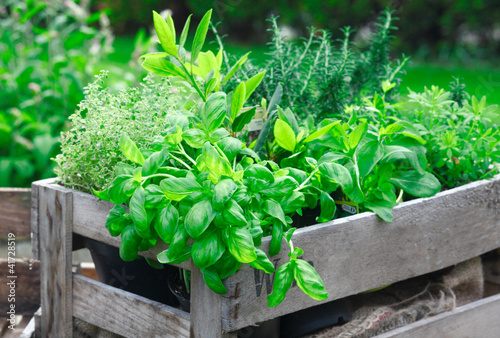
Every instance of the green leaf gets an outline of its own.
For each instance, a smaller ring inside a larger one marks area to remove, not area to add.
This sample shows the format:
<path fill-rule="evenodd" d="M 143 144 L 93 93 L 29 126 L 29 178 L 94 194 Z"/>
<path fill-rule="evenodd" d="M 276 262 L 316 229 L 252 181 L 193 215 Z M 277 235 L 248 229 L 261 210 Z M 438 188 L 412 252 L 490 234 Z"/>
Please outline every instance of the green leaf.
<path fill-rule="evenodd" d="M 368 125 L 367 123 L 363 123 L 359 125 L 349 134 L 348 140 L 350 148 L 353 149 L 357 147 L 359 143 L 363 138 L 366 134 L 368 129 Z"/>
<path fill-rule="evenodd" d="M 155 220 L 154 227 L 158 235 L 165 243 L 169 244 L 173 237 L 176 228 L 177 228 L 179 217 L 179 212 L 172 204 L 168 204 L 159 211 Z"/>
<path fill-rule="evenodd" d="M 321 278 L 313 267 L 307 262 L 298 258 L 295 262 L 295 266 L 293 272 L 295 279 L 299 288 L 311 298 L 319 301 L 324 300 L 328 298 L 328 293 L 325 288 L 323 282 Z"/>
<path fill-rule="evenodd" d="M 237 202 L 231 199 L 232 200 L 229 200 L 226 206 L 222 212 L 222 215 L 225 222 L 230 226 L 245 226 L 247 225 L 247 221 L 244 215 L 244 213 L 243 209 L 239 206 Z"/>
<path fill-rule="evenodd" d="M 116 204 L 121 204 L 126 202 L 133 194 L 135 190 L 139 187 L 140 183 L 133 179 L 132 175 L 123 175 L 115 177 L 109 188 L 108 194 L 111 201 Z"/>
<path fill-rule="evenodd" d="M 263 211 L 269 215 L 279 220 L 284 224 L 282 225 L 286 225 L 286 223 L 285 216 L 280 204 L 273 199 L 266 199 L 263 204 Z"/>
<path fill-rule="evenodd" d="M 288 214 L 292 213 L 303 207 L 305 207 L 305 197 L 303 193 L 298 191 L 294 191 L 292 194 L 284 198 L 280 203 L 285 213 Z"/>
<path fill-rule="evenodd" d="M 394 176 L 390 180 L 391 183 L 408 193 L 414 196 L 419 197 L 430 197 L 434 195 L 441 190 L 441 185 L 435 176 L 430 173 L 426 172 L 423 175 L 418 173 L 417 171 L 401 171 L 394 173 Z"/>
<path fill-rule="evenodd" d="M 142 239 L 136 232 L 134 226 L 128 226 L 124 228 L 121 234 L 121 239 L 119 251 L 119 254 L 122 260 L 127 261 L 132 261 L 136 259 L 138 254 L 138 248 L 140 243 Z"/>
<path fill-rule="evenodd" d="M 107 189 L 100 191 L 96 190 L 92 188 L 92 193 L 101 200 L 110 201 L 110 199 L 108 195 L 108 189 Z"/>
<path fill-rule="evenodd" d="M 258 258 L 254 261 L 249 263 L 253 268 L 265 271 L 265 272 L 270 274 L 274 272 L 275 268 L 273 264 L 269 259 L 263 250 L 259 249 L 260 248 L 255 248 L 256 253 Z"/>
<path fill-rule="evenodd" d="M 169 13 L 166 21 L 155 11 L 153 11 L 153 17 L 155 29 L 161 44 L 164 50 L 171 55 L 176 56 L 177 52 L 176 40 L 175 29 Z"/>
<path fill-rule="evenodd" d="M 200 117 L 202 121 L 202 126 L 208 134 L 220 127 L 223 122 L 226 115 L 226 94 L 223 92 L 217 92 L 210 95 L 207 100 L 203 105 L 200 113 Z"/>
<path fill-rule="evenodd" d="M 262 165 L 258 164 L 254 164 L 247 167 L 244 172 L 244 177 L 247 178 L 251 177 L 254 178 L 262 179 L 268 182 L 273 183 L 275 179 L 273 173 L 267 168 Z"/>
<path fill-rule="evenodd" d="M 157 75 L 168 77 L 174 76 L 175 77 L 180 77 L 186 80 L 186 76 L 181 68 L 169 61 L 158 57 L 146 57 L 142 63 L 142 67 L 151 72 Z"/>
<path fill-rule="evenodd" d="M 187 232 L 193 239 L 197 239 L 208 227 L 214 218 L 215 214 L 211 203 L 207 199 L 197 203 L 189 210 L 184 220 Z"/>
<path fill-rule="evenodd" d="M 226 250 L 221 257 L 215 264 L 214 266 L 216 269 L 221 279 L 224 279 L 234 274 L 240 268 L 242 263 L 236 260 L 229 251 Z"/>
<path fill-rule="evenodd" d="M 243 147 L 243 143 L 238 139 L 233 137 L 225 137 L 219 141 L 219 145 L 227 157 L 229 161 L 233 161 L 236 156 L 241 152 Z"/>
<path fill-rule="evenodd" d="M 271 307 L 276 306 L 281 303 L 284 299 L 286 295 L 292 284 L 294 272 L 293 265 L 296 262 L 287 262 L 278 268 L 275 274 L 273 286 L 273 292 L 268 295 L 268 306 Z"/>
<path fill-rule="evenodd" d="M 241 82 L 236 88 L 233 93 L 233 94 L 231 102 L 231 110 L 230 108 L 231 121 L 234 121 L 236 117 L 237 117 L 245 102 L 246 89 L 245 84 L 244 82 Z"/>
<path fill-rule="evenodd" d="M 135 191 L 131 198 L 129 205 L 129 209 L 131 217 L 135 225 L 140 232 L 146 231 L 149 226 L 147 214 L 145 207 L 145 197 L 146 193 L 143 187 L 139 186 Z"/>
<path fill-rule="evenodd" d="M 287 123 L 280 119 L 279 118 L 276 122 L 274 130 L 274 136 L 276 141 L 278 145 L 287 150 L 293 152 L 295 148 L 296 144 L 296 138 L 295 134 L 292 129 Z"/>
<path fill-rule="evenodd" d="M 263 71 L 252 77 L 245 82 L 245 89 L 246 87 L 245 96 L 245 101 L 247 101 L 248 100 L 250 96 L 259 85 L 261 82 L 266 72 L 267 71 Z"/>
<path fill-rule="evenodd" d="M 212 51 L 208 51 L 206 52 L 200 52 L 198 58 L 198 65 L 200 72 L 200 76 L 205 79 L 210 72 L 213 71 L 215 76 L 212 78 L 216 80 L 214 81 L 219 81 L 220 74 L 219 73 L 219 66 L 216 58 Z"/>
<path fill-rule="evenodd" d="M 382 199 L 372 199 L 374 198 L 365 200 L 364 205 L 366 208 L 372 211 L 385 221 L 389 223 L 392 223 L 392 216 L 393 218 L 392 210 L 394 206 L 390 201 Z"/>
<path fill-rule="evenodd" d="M 183 178 L 169 178 L 163 179 L 160 183 L 160 187 L 164 193 L 180 195 L 186 195 L 196 191 L 202 191 L 202 186 L 197 182 L 195 178 L 191 177 L 187 177 Z"/>
<path fill-rule="evenodd" d="M 204 146 L 202 152 L 202 161 L 198 161 L 198 169 L 201 171 L 205 171 L 202 169 L 204 164 L 210 173 L 209 178 L 214 183 L 218 181 L 221 175 L 224 175 L 230 177 L 232 176 L 233 172 L 230 165 L 226 160 L 222 158 L 214 147 L 207 142 Z"/>
<path fill-rule="evenodd" d="M 282 108 L 278 107 L 278 112 L 279 118 L 288 124 L 293 129 L 294 133 L 298 134 L 299 133 L 299 129 L 297 121 L 295 115 L 290 108 L 286 108 L 284 111 Z"/>
<path fill-rule="evenodd" d="M 225 234 L 225 239 L 228 249 L 235 259 L 242 263 L 249 263 L 257 259 L 257 255 L 255 249 L 252 237 L 248 229 L 244 228 L 233 227 L 229 227 L 223 230 Z"/>
<path fill-rule="evenodd" d="M 214 264 L 221 257 L 225 250 L 225 247 L 220 236 L 219 230 L 217 228 L 213 228 L 204 232 L 193 244 L 191 254 L 193 261 L 197 267 L 201 269 L 206 268 Z"/>
<path fill-rule="evenodd" d="M 126 226 L 129 221 L 124 217 L 127 213 L 124 207 L 119 205 L 115 205 L 110 211 L 106 219 L 105 225 L 109 232 L 111 236 L 115 237 L 121 234 L 121 233 Z"/>
<path fill-rule="evenodd" d="M 189 30 L 190 22 L 192 14 L 190 14 L 187 19 L 186 21 L 183 29 L 180 36 L 179 45 L 180 48 L 184 48 L 183 47 L 186 41 Z"/>
<path fill-rule="evenodd" d="M 355 153 L 358 169 L 359 167 L 359 176 L 364 177 L 371 173 L 374 167 L 383 156 L 383 152 L 378 141 L 369 141 L 357 147 Z"/>
<path fill-rule="evenodd" d="M 340 185 L 345 193 L 347 193 L 351 191 L 353 187 L 353 182 L 352 178 L 348 169 L 341 165 L 337 163 L 331 162 L 333 163 L 323 163 L 319 165 L 319 170 L 322 175 L 327 178 L 334 181 Z"/>
<path fill-rule="evenodd" d="M 335 215 L 336 210 L 336 206 L 335 202 L 330 195 L 322 191 L 321 194 L 320 198 L 321 208 L 321 212 L 320 216 L 316 218 L 316 221 L 321 223 L 322 222 L 327 222 L 333 219 Z"/>
<path fill-rule="evenodd" d="M 201 130 L 197 129 L 188 129 L 187 131 L 182 134 L 183 138 L 186 142 L 190 146 L 194 148 L 202 148 L 207 140 L 206 141 L 205 135 Z"/>
<path fill-rule="evenodd" d="M 224 208 L 225 204 L 229 201 L 236 190 L 237 186 L 232 179 L 223 179 L 216 183 L 214 190 L 214 194 L 212 200 L 212 204 L 215 210 L 220 211 Z"/>
<path fill-rule="evenodd" d="M 334 126 L 340 123 L 340 120 L 339 120 L 321 128 L 310 135 L 302 142 L 304 143 L 308 143 L 317 139 L 328 133 Z"/>
<path fill-rule="evenodd" d="M 170 249 L 165 250 L 161 252 L 157 255 L 157 258 L 158 262 L 165 264 L 179 264 L 191 258 L 191 253 L 192 247 L 190 246 L 184 246 L 181 251 L 177 254 L 177 256 L 172 259 L 169 257 Z"/>
<path fill-rule="evenodd" d="M 198 26 L 193 40 L 191 52 L 191 63 L 193 64 L 197 59 L 198 55 L 202 49 L 205 41 L 209 26 L 212 12 L 211 8 L 203 17 Z"/>
<path fill-rule="evenodd" d="M 250 52 L 244 55 L 235 63 L 224 77 L 222 81 L 222 84 L 225 84 L 237 71 L 246 61 Z"/>
<path fill-rule="evenodd" d="M 204 269 L 201 269 L 202 275 L 203 273 L 203 278 L 208 287 L 213 291 L 218 294 L 223 294 L 227 293 L 227 291 L 225 287 L 222 282 L 222 281 L 215 268 L 215 267 L 212 266 Z"/>
<path fill-rule="evenodd" d="M 273 256 L 277 255 L 281 250 L 282 244 L 282 239 L 284 235 L 283 229 L 283 225 L 279 222 L 274 222 L 272 226 L 272 230 L 271 232 L 272 236 L 269 251 L 269 255 Z"/>
<path fill-rule="evenodd" d="M 189 236 L 186 230 L 186 226 L 182 222 L 178 222 L 178 224 L 176 228 L 168 250 L 168 259 L 172 261 L 178 261 L 185 258 L 187 252 L 191 253 L 191 247 L 186 245 L 188 240 Z M 165 263 L 158 257 L 157 257 L 160 262 Z M 187 260 L 190 256 L 186 258 Z"/>
<path fill-rule="evenodd" d="M 157 173 L 158 170 L 164 163 L 169 157 L 169 154 L 167 149 L 163 149 L 162 151 L 156 152 L 155 152 L 146 159 L 142 167 L 142 175 L 145 176 L 151 175 Z"/>
<path fill-rule="evenodd" d="M 271 184 L 271 185 L 260 191 L 261 194 L 272 197 L 281 197 L 286 196 L 292 193 L 292 191 L 298 187 L 296 180 L 289 176 L 285 176 L 276 178 L 275 182 Z"/>
<path fill-rule="evenodd" d="M 145 161 L 145 160 L 142 154 L 139 150 L 134 142 L 129 138 L 127 134 L 123 133 L 120 140 L 119 144 L 123 154 L 127 159 L 131 161 L 140 165 L 142 165 Z"/>

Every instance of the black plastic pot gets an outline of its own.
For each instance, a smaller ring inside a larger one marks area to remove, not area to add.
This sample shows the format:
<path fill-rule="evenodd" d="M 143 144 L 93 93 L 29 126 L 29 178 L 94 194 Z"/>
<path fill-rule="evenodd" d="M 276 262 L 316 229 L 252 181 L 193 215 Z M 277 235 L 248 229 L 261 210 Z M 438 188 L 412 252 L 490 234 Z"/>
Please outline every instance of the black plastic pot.
<path fill-rule="evenodd" d="M 179 302 L 175 296 L 168 287 L 168 279 L 169 275 L 176 272 L 178 268 L 166 265 L 161 269 L 156 269 L 152 267 L 143 258 L 128 262 L 123 261 L 119 255 L 119 249 L 101 242 L 88 238 L 83 239 L 85 247 L 89 249 L 94 263 L 99 280 L 104 283 L 139 295 L 155 301 L 175 307 L 179 306 Z"/>
<path fill-rule="evenodd" d="M 190 295 L 187 291 L 185 286 L 185 282 L 180 278 L 180 273 L 179 269 L 175 269 L 170 275 L 169 273 L 168 282 L 168 286 L 173 295 L 177 298 L 183 311 L 190 312 Z"/>

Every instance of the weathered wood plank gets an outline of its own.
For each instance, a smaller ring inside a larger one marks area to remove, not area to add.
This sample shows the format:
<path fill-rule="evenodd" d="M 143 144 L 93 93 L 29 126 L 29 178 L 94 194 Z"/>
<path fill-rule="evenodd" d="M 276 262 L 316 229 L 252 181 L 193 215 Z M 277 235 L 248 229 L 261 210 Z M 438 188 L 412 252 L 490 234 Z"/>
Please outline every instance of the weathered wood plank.
<path fill-rule="evenodd" d="M 0 296 L 0 313 L 6 313 L 11 303 L 10 303 L 8 298 L 10 287 L 6 282 L 14 281 L 15 289 L 15 302 L 11 302 L 15 305 L 16 314 L 27 314 L 32 315 L 40 306 L 40 263 L 36 261 L 31 262 L 26 259 L 16 259 L 15 261 L 14 274 L 9 273 L 8 259 L 0 259 Z M 16 278 L 7 278 L 12 275 Z"/>
<path fill-rule="evenodd" d="M 433 197 L 405 202 L 395 208 L 393 223 L 385 223 L 372 213 L 365 213 L 297 230 L 293 239 L 294 245 L 305 250 L 304 260 L 311 261 L 324 281 L 329 294 L 328 302 L 374 288 L 441 269 L 480 255 L 500 246 L 500 178 L 491 181 L 481 181 L 440 193 Z M 267 295 L 271 290 L 266 287 L 272 284 L 272 278 L 245 265 L 240 271 L 226 281 L 229 293 L 223 297 L 223 330 L 233 331 L 249 325 L 320 304 L 305 295 L 298 287 L 293 287 L 288 293 L 283 303 L 273 308 L 267 306 Z M 280 255 L 270 258 L 279 265 L 287 261 L 288 252 L 285 248 Z M 270 239 L 265 237 L 262 248 L 267 251 Z"/>
<path fill-rule="evenodd" d="M 0 188 L 0 237 L 5 237 L 10 233 L 14 233 L 17 238 L 29 237 L 31 232 L 30 225 L 30 216 L 31 192 L 29 188 Z"/>
<path fill-rule="evenodd" d="M 35 318 L 36 317 L 32 316 L 28 323 L 19 337 L 20 338 L 36 338 L 35 333 Z"/>
<path fill-rule="evenodd" d="M 44 181 L 39 181 L 32 184 L 31 193 L 31 207 L 30 211 L 31 235 L 32 255 L 33 259 L 39 260 L 39 221 L 38 216 L 39 202 L 38 198 L 39 194 L 39 185 Z"/>
<path fill-rule="evenodd" d="M 411 338 L 443 337 L 458 338 L 462 337 L 487 338 L 495 338 L 499 336 L 500 328 L 500 294 L 459 307 L 454 310 L 437 315 L 391 331 L 378 336 L 378 338 L 402 338 L 406 337 Z"/>
<path fill-rule="evenodd" d="M 222 337 L 227 338 L 237 338 L 237 332 L 229 333 L 223 333 L 221 315 L 222 314 L 221 307 L 221 296 L 215 293 L 208 288 L 199 269 L 196 268 L 191 271 L 191 319 L 190 338 L 218 338 Z"/>
<path fill-rule="evenodd" d="M 77 318 L 115 333 L 128 337 L 188 337 L 190 324 L 189 314 L 180 310 L 104 284 L 80 275 L 74 275 L 73 282 L 73 315 Z"/>
<path fill-rule="evenodd" d="M 41 292 L 41 306 L 43 310 L 41 324 L 41 333 L 43 337 L 72 337 L 72 275 L 71 271 L 72 263 L 72 224 L 73 208 L 72 193 L 66 189 L 52 184 L 48 184 L 45 180 L 37 183 L 39 196 L 38 221 Z"/>

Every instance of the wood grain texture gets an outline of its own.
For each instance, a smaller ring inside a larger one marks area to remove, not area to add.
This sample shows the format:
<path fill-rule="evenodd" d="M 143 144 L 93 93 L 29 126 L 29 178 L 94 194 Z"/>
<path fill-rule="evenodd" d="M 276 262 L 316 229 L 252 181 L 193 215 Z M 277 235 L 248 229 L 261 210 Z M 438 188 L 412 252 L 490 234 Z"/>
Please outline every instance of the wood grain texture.
<path fill-rule="evenodd" d="M 41 292 L 41 306 L 43 310 L 41 324 L 41 333 L 43 337 L 72 337 L 72 275 L 71 271 L 72 265 L 72 224 L 73 208 L 72 193 L 61 187 L 42 181 L 37 183 L 39 196 L 38 221 Z"/>
<path fill-rule="evenodd" d="M 38 200 L 39 192 L 39 185 L 44 181 L 39 181 L 32 184 L 31 193 L 31 204 L 30 215 L 31 231 L 31 235 L 32 255 L 33 259 L 39 260 L 39 221 L 38 217 L 39 207 L 39 198 Z"/>
<path fill-rule="evenodd" d="M 294 245 L 306 251 L 303 258 L 313 264 L 322 278 L 329 295 L 328 302 L 367 290 L 441 269 L 480 255 L 500 246 L 500 181 L 498 177 L 492 181 L 481 181 L 443 192 L 431 198 L 419 199 L 403 203 L 394 209 L 393 223 L 385 223 L 373 213 L 365 213 L 297 230 L 293 238 Z M 229 293 L 222 298 L 223 319 L 223 330 L 233 331 L 254 323 L 263 321 L 320 304 L 307 296 L 296 286 L 291 288 L 282 304 L 272 308 L 267 307 L 267 294 L 273 281 L 272 276 L 266 276 L 246 265 L 225 282 Z M 278 266 L 288 261 L 286 247 L 281 254 L 271 258 Z M 262 248 L 267 251 L 270 239 L 265 237 Z"/>
<path fill-rule="evenodd" d="M 125 291 L 118 289 L 79 275 L 74 275 L 73 282 L 73 313 L 75 317 L 102 328 L 126 337 L 189 337 L 190 318 L 188 313 Z"/>
<path fill-rule="evenodd" d="M 433 317 L 421 320 L 407 326 L 396 329 L 378 336 L 378 338 L 420 338 L 438 337 L 445 338 L 467 338 L 471 337 L 478 338 L 495 338 L 499 337 L 500 327 L 500 295 L 496 295 L 460 307 L 448 312 L 442 313 Z"/>
<path fill-rule="evenodd" d="M 238 333 L 223 333 L 221 315 L 222 296 L 217 294 L 210 290 L 203 280 L 203 276 L 199 269 L 196 268 L 191 271 L 191 319 L 190 338 L 218 338 L 222 337 L 227 338 L 236 338 Z"/>
<path fill-rule="evenodd" d="M 31 195 L 30 189 L 26 188 L 0 188 L 0 237 L 5 237 L 10 233 L 14 233 L 17 238 L 29 237 L 31 232 L 30 227 L 30 217 Z"/>
<path fill-rule="evenodd" d="M 0 259 L 0 296 L 0 313 L 6 313 L 10 304 L 8 301 L 9 288 L 8 281 L 13 280 L 15 281 L 15 298 L 16 314 L 31 315 L 40 307 L 40 263 L 36 261 L 31 262 L 26 259 L 19 259 L 15 260 L 14 275 L 17 278 L 7 278 L 13 274 L 9 274 L 8 259 Z"/>

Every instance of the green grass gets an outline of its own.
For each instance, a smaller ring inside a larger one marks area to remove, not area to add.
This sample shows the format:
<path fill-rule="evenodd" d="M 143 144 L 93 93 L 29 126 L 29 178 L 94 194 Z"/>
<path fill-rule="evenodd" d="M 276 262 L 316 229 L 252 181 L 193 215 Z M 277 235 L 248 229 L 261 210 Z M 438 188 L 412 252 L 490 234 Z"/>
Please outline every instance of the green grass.
<path fill-rule="evenodd" d="M 420 92 L 427 86 L 436 85 L 447 90 L 450 82 L 453 80 L 452 76 L 463 78 L 467 92 L 479 98 L 486 95 L 488 104 L 496 104 L 500 105 L 500 67 L 492 67 L 486 63 L 479 63 L 467 66 L 424 63 L 416 61 L 410 61 L 410 63 L 406 68 L 407 73 L 403 78 L 403 94 L 407 93 L 406 88 L 410 88 L 414 91 Z M 113 45 L 115 50 L 112 54 L 109 55 L 109 59 L 102 62 L 100 69 L 108 69 L 110 72 L 110 82 L 117 81 L 122 77 L 124 73 L 134 71 L 128 64 L 134 47 L 133 37 L 116 37 Z M 257 61 L 264 61 L 266 57 L 267 46 L 253 46 L 228 44 L 226 48 L 229 53 L 240 55 L 252 51 L 250 58 Z M 214 43 L 208 42 L 205 48 L 215 51 L 219 46 Z M 187 41 L 186 45 L 190 46 L 190 41 Z"/>

